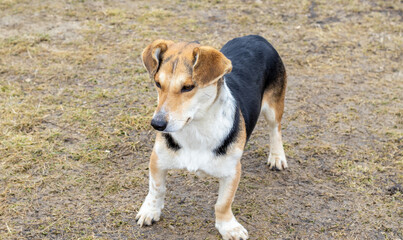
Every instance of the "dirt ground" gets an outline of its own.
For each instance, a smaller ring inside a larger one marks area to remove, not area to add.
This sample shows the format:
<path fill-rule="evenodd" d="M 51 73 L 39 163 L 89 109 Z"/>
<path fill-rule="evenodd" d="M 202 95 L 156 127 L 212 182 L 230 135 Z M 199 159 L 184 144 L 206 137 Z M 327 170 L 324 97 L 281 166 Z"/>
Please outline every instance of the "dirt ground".
<path fill-rule="evenodd" d="M 214 226 L 214 204 L 217 197 L 218 183 L 215 178 L 201 178 L 184 171 L 172 171 L 169 175 L 166 202 L 161 221 L 151 227 L 139 228 L 133 220 L 148 190 L 148 161 L 154 140 L 154 133 L 149 124 L 156 101 L 156 93 L 139 57 L 143 48 L 153 40 L 160 38 L 182 41 L 198 40 L 203 44 L 219 48 L 232 38 L 249 34 L 259 34 L 268 39 L 279 52 L 286 66 L 289 78 L 282 129 L 289 170 L 281 172 L 270 171 L 265 164 L 269 151 L 269 140 L 264 120 L 260 120 L 246 148 L 242 161 L 243 173 L 233 206 L 234 214 L 249 232 L 251 239 L 403 239 L 403 76 L 402 72 L 403 38 L 403 3 L 399 1 L 338 0 L 334 1 L 256 1 L 208 0 L 196 1 L 174 0 L 161 1 L 13 0 L 0 0 L 0 239 L 216 239 L 220 237 Z"/>

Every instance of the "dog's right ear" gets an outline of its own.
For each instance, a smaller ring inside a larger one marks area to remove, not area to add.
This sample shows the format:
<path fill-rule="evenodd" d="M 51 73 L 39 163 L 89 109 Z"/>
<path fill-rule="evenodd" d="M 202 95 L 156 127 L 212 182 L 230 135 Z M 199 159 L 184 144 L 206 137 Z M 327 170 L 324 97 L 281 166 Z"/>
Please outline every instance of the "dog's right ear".
<path fill-rule="evenodd" d="M 151 78 L 153 78 L 157 71 L 159 67 L 162 55 L 168 49 L 169 45 L 173 44 L 173 42 L 168 40 L 159 39 L 154 41 L 143 50 L 142 55 L 142 60 L 145 67 L 150 75 Z"/>

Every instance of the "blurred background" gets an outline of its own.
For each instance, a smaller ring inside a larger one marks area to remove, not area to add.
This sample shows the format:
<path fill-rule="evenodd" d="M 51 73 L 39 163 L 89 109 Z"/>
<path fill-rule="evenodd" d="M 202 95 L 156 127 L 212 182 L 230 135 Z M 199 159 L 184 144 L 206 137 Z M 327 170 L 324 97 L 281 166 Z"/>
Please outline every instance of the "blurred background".
<path fill-rule="evenodd" d="M 140 229 L 135 223 L 134 217 L 148 191 L 148 161 L 155 135 L 149 124 L 156 102 L 156 92 L 141 62 L 140 53 L 153 40 L 160 38 L 178 41 L 197 41 L 218 48 L 233 38 L 258 33 L 274 45 L 285 63 L 288 75 L 285 111 L 282 123 L 283 139 L 290 169 L 283 172 L 273 172 L 265 165 L 269 150 L 269 140 L 264 120 L 260 120 L 246 148 L 243 159 L 243 175 L 233 206 L 234 213 L 248 231 L 251 239 L 402 239 L 403 205 L 403 130 L 403 93 L 402 56 L 403 5 L 401 1 L 350 0 L 254 1 L 211 0 L 193 1 L 176 0 L 158 1 L 98 1 L 0 0 L 0 239 L 217 239 L 219 234 L 214 227 L 214 204 L 217 197 L 218 185 L 215 178 L 199 178 L 193 174 L 181 171 L 170 172 L 166 202 L 161 221 L 150 227 Z"/>

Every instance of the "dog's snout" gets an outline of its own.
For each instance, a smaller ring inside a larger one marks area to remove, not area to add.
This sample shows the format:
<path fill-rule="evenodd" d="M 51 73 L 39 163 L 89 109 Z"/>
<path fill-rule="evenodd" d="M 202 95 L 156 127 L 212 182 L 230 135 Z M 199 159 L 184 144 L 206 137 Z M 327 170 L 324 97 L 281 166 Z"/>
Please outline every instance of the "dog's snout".
<path fill-rule="evenodd" d="M 168 122 L 166 121 L 164 116 L 161 116 L 164 114 L 157 113 L 153 118 L 151 122 L 152 127 L 157 130 L 160 131 L 161 131 L 165 130 L 168 124 Z"/>
<path fill-rule="evenodd" d="M 157 119 L 153 118 L 151 122 L 152 127 L 157 130 L 159 131 L 163 131 L 166 127 L 167 125 L 167 121 L 159 119 Z"/>

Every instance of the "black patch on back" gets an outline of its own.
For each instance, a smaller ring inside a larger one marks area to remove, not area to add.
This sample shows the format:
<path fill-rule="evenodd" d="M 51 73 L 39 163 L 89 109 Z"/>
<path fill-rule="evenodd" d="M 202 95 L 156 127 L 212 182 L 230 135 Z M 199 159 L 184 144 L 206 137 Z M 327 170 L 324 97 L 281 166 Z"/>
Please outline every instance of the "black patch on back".
<path fill-rule="evenodd" d="M 229 145 L 235 141 L 239 131 L 240 117 L 240 113 L 238 107 L 236 107 L 233 125 L 230 131 L 220 146 L 215 149 L 214 148 L 214 153 L 218 156 L 226 154 Z"/>
<path fill-rule="evenodd" d="M 248 140 L 256 124 L 260 114 L 263 95 L 266 90 L 273 89 L 275 95 L 280 96 L 285 86 L 285 69 L 280 57 L 277 52 L 269 42 L 260 36 L 254 35 L 249 35 L 231 40 L 222 47 L 221 51 L 232 63 L 232 71 L 224 76 L 225 81 L 237 103 L 245 122 L 245 126 Z"/>
<path fill-rule="evenodd" d="M 164 133 L 162 134 L 166 141 L 166 143 L 168 147 L 169 148 L 174 151 L 178 151 L 181 147 L 173 138 L 170 134 L 166 133 Z"/>

